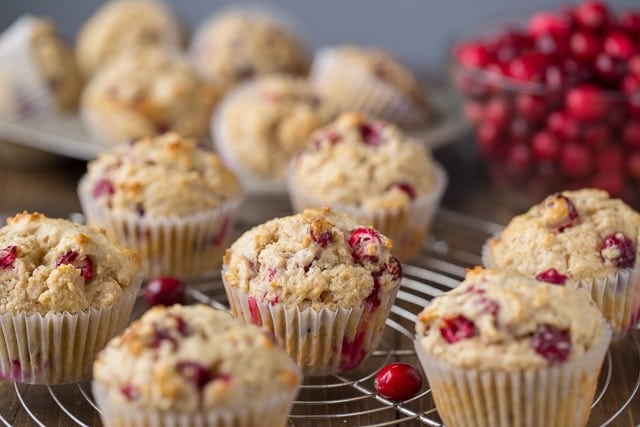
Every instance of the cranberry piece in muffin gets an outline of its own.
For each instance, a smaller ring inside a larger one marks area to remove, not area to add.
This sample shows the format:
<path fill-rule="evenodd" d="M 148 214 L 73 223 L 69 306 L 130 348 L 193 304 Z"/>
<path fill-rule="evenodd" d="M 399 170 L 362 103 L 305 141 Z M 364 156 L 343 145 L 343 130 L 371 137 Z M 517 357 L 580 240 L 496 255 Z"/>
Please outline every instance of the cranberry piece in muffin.
<path fill-rule="evenodd" d="M 540 207 L 540 212 L 543 218 L 543 220 L 549 228 L 554 228 L 561 233 L 566 229 L 575 225 L 579 218 L 578 212 L 574 204 L 571 199 L 559 193 L 554 194 L 554 195 L 547 197 Z"/>
<path fill-rule="evenodd" d="M 0 251 L 0 269 L 6 269 L 11 268 L 16 257 L 17 251 L 17 247 L 14 245 L 10 245 L 1 250 Z"/>
<path fill-rule="evenodd" d="M 568 359 L 571 349 L 571 341 L 570 332 L 550 325 L 544 325 L 534 333 L 532 340 L 532 345 L 536 353 L 540 354 L 551 364 L 564 362 Z"/>
<path fill-rule="evenodd" d="M 88 255 L 78 259 L 78 252 L 74 251 L 68 251 L 59 258 L 56 264 L 56 267 L 66 264 L 70 264 L 77 268 L 81 270 L 81 275 L 85 282 L 90 281 L 93 276 L 94 266 L 93 268 L 93 263 Z"/>
<path fill-rule="evenodd" d="M 348 241 L 353 251 L 353 256 L 355 260 L 361 262 L 368 261 L 372 263 L 377 263 L 379 259 L 378 254 L 380 250 L 381 241 L 378 232 L 370 228 L 359 227 L 354 230 L 351 233 Z"/>
<path fill-rule="evenodd" d="M 454 315 L 454 316 L 443 318 L 440 328 L 440 332 L 446 341 L 451 344 L 470 338 L 476 335 L 476 329 L 474 323 L 463 315 Z"/>
<path fill-rule="evenodd" d="M 605 264 L 612 264 L 619 268 L 631 268 L 635 264 L 636 256 L 636 247 L 632 240 L 631 240 L 619 232 L 608 236 L 603 240 L 600 246 L 600 252 Z"/>
<path fill-rule="evenodd" d="M 98 180 L 95 184 L 93 188 L 92 194 L 94 198 L 98 198 L 111 195 L 115 193 L 115 189 L 112 182 L 105 178 Z"/>
<path fill-rule="evenodd" d="M 535 278 L 540 281 L 542 281 L 553 284 L 560 285 L 564 285 L 568 277 L 560 273 L 554 268 L 550 268 L 538 274 L 537 274 Z"/>

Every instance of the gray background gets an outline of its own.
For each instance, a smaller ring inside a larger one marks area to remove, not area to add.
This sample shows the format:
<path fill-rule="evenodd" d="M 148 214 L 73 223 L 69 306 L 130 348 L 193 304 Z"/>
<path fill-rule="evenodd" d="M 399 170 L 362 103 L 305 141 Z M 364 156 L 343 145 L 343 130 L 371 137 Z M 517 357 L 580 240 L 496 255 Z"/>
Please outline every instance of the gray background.
<path fill-rule="evenodd" d="M 292 17 L 310 48 L 347 42 L 381 46 L 390 49 L 402 60 L 417 70 L 433 72 L 441 70 L 446 61 L 448 51 L 454 39 L 478 29 L 489 29 L 509 16 L 512 20 L 537 10 L 555 8 L 567 1 L 539 0 L 371 0 L 272 0 L 253 3 L 281 9 Z M 57 23 L 66 37 L 72 41 L 79 26 L 103 1 L 96 0 L 0 0 L 0 28 L 5 28 L 23 13 L 50 15 Z M 165 0 L 192 28 L 213 11 L 242 2 L 203 0 Z M 609 2 L 614 8 L 621 9 L 633 6 L 640 9 L 640 0 L 618 0 Z"/>

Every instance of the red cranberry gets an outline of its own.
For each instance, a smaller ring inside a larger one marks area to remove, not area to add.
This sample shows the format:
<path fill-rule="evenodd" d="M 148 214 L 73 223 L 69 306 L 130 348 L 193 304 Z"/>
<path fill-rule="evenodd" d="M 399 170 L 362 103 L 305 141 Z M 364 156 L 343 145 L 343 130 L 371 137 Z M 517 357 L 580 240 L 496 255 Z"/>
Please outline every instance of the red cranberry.
<path fill-rule="evenodd" d="M 632 149 L 640 149 L 640 121 L 628 121 L 624 126 L 622 134 L 622 140 L 626 146 Z"/>
<path fill-rule="evenodd" d="M 546 69 L 544 79 L 546 86 L 552 91 L 557 91 L 563 89 L 567 86 L 568 77 L 566 73 L 562 67 L 556 64 L 550 64 Z"/>
<path fill-rule="evenodd" d="M 125 398 L 129 401 L 133 401 L 137 399 L 140 395 L 138 388 L 130 384 L 126 384 L 122 386 L 121 385 L 120 391 Z"/>
<path fill-rule="evenodd" d="M 560 273 L 554 268 L 550 268 L 536 275 L 536 280 L 558 285 L 564 285 L 568 277 Z"/>
<path fill-rule="evenodd" d="M 69 264 L 73 266 L 81 271 L 81 276 L 85 283 L 91 280 L 94 271 L 93 267 L 93 263 L 91 259 L 88 255 L 81 259 L 77 259 L 79 254 L 75 251 L 68 251 L 60 257 L 56 263 L 56 267 L 65 264 Z"/>
<path fill-rule="evenodd" d="M 545 131 L 541 131 L 534 136 L 532 142 L 532 152 L 536 159 L 541 160 L 554 160 L 558 157 L 560 150 L 560 141 L 550 133 Z"/>
<path fill-rule="evenodd" d="M 440 327 L 440 331 L 444 339 L 451 344 L 470 338 L 476 335 L 477 331 L 474 323 L 463 315 L 454 315 L 456 316 L 447 317 L 442 319 Z"/>
<path fill-rule="evenodd" d="M 577 57 L 583 60 L 591 60 L 595 58 L 601 50 L 601 43 L 599 37 L 587 32 L 575 32 L 570 39 L 569 44 L 571 52 Z"/>
<path fill-rule="evenodd" d="M 568 176 L 578 178 L 583 177 L 588 174 L 589 174 L 592 169 L 593 158 L 587 147 L 572 143 L 568 143 L 562 147 L 560 155 L 561 166 L 564 173 Z"/>
<path fill-rule="evenodd" d="M 374 264 L 378 262 L 378 253 L 381 242 L 379 234 L 371 228 L 359 227 L 352 231 L 349 237 L 348 242 L 351 248 L 354 259 L 359 262 L 368 261 Z"/>
<path fill-rule="evenodd" d="M 255 297 L 251 296 L 249 296 L 247 301 L 251 317 L 252 323 L 258 326 L 262 326 L 262 319 L 260 309 L 258 305 L 258 303 Z"/>
<path fill-rule="evenodd" d="M 530 46 L 531 42 L 530 37 L 516 29 L 508 29 L 501 33 L 492 44 L 492 49 L 495 53 L 495 56 L 498 62 L 506 63 L 520 55 Z"/>
<path fill-rule="evenodd" d="M 422 377 L 418 370 L 409 364 L 403 363 L 391 363 L 380 369 L 374 380 L 374 385 L 377 393 L 386 398 L 397 401 L 403 401 L 414 397 L 420 390 L 422 386 Z"/>
<path fill-rule="evenodd" d="M 548 34 L 560 34 L 565 35 L 570 32 L 570 23 L 566 16 L 554 14 L 555 13 L 543 11 L 535 14 L 529 19 L 528 29 L 529 33 L 535 37 L 537 37 Z"/>
<path fill-rule="evenodd" d="M 608 236 L 603 240 L 600 246 L 600 252 L 606 266 L 607 265 L 613 265 L 619 268 L 630 268 L 634 266 L 636 258 L 636 247 L 632 240 L 623 235 L 623 234 L 619 232 Z"/>
<path fill-rule="evenodd" d="M 546 359 L 551 365 L 564 362 L 569 358 L 571 347 L 570 331 L 560 329 L 550 325 L 544 325 L 535 332 L 532 337 L 532 346 L 534 351 Z"/>
<path fill-rule="evenodd" d="M 115 189 L 111 181 L 107 179 L 100 179 L 95 183 L 92 193 L 93 197 L 97 199 L 103 196 L 107 196 L 111 195 L 115 193 Z"/>
<path fill-rule="evenodd" d="M 564 113 L 560 111 L 555 111 L 548 116 L 546 126 L 549 131 L 554 135 L 564 140 L 572 140 L 577 139 L 580 129 L 578 123 L 570 118 Z"/>
<path fill-rule="evenodd" d="M 617 84 L 625 73 L 626 66 L 625 65 L 625 61 L 605 53 L 600 53 L 596 58 L 594 64 L 594 68 L 597 76 L 607 84 Z"/>
<path fill-rule="evenodd" d="M 13 245 L 3 248 L 0 252 L 0 269 L 4 270 L 12 267 L 15 259 L 17 255 L 17 247 Z"/>
<path fill-rule="evenodd" d="M 628 95 L 631 95 L 636 93 L 636 92 L 640 91 L 640 77 L 630 74 L 623 77 L 619 87 Z"/>
<path fill-rule="evenodd" d="M 343 340 L 341 352 L 340 369 L 343 370 L 349 370 L 354 368 L 360 364 L 367 354 L 367 349 L 364 347 L 365 331 L 359 331 L 353 341 L 351 341 L 346 338 Z"/>
<path fill-rule="evenodd" d="M 494 300 L 484 296 L 483 296 L 476 300 L 476 304 L 479 309 L 484 313 L 488 314 L 492 316 L 497 316 L 499 309 L 498 303 Z"/>
<path fill-rule="evenodd" d="M 485 119 L 493 123 L 497 128 L 502 128 L 508 123 L 511 114 L 511 110 L 507 102 L 504 98 L 494 97 L 486 104 L 486 108 L 484 113 Z"/>
<path fill-rule="evenodd" d="M 519 94 L 516 99 L 516 110 L 521 116 L 531 121 L 537 121 L 544 117 L 547 111 L 547 105 L 546 101 L 543 97 L 534 95 L 524 94 Z"/>
<path fill-rule="evenodd" d="M 185 287 L 182 281 L 173 277 L 166 276 L 162 277 L 159 277 L 147 283 L 144 290 L 144 300 L 150 305 L 163 305 L 167 306 L 175 304 L 183 304 L 185 297 Z"/>
<path fill-rule="evenodd" d="M 324 231 L 317 234 L 312 230 L 311 229 L 311 234 L 312 240 L 316 242 L 320 247 L 325 248 L 332 242 L 333 238 L 333 234 L 331 230 Z"/>
<path fill-rule="evenodd" d="M 533 161 L 531 150 L 527 144 L 522 143 L 518 143 L 510 147 L 507 155 L 505 167 L 508 173 L 519 176 L 524 175 L 529 171 L 532 165 Z"/>
<path fill-rule="evenodd" d="M 585 144 L 593 148 L 603 147 L 608 145 L 611 137 L 611 133 L 609 127 L 605 123 L 599 122 L 589 124 L 585 125 L 583 132 L 583 140 Z"/>
<path fill-rule="evenodd" d="M 366 145 L 376 146 L 382 143 L 382 131 L 384 125 L 380 122 L 373 122 L 371 123 L 364 123 L 360 125 L 360 133 L 363 140 Z"/>
<path fill-rule="evenodd" d="M 630 34 L 635 34 L 636 36 L 640 34 L 640 13 L 632 10 L 627 10 L 620 14 L 619 19 L 619 24 L 622 29 L 626 31 Z"/>
<path fill-rule="evenodd" d="M 477 124 L 483 119 L 484 115 L 484 107 L 482 103 L 468 100 L 464 104 L 463 110 L 466 118 L 471 122 Z"/>
<path fill-rule="evenodd" d="M 618 31 L 619 32 L 614 32 L 607 35 L 604 42 L 604 52 L 613 57 L 627 60 L 635 54 L 637 50 L 632 39 L 622 32 Z"/>
<path fill-rule="evenodd" d="M 640 77 L 640 54 L 631 57 L 627 63 L 627 69 L 630 74 L 636 77 Z"/>
<path fill-rule="evenodd" d="M 480 43 L 474 42 L 467 42 L 456 47 L 454 55 L 458 62 L 462 65 L 474 68 L 482 68 L 491 62 L 493 58 L 487 47 Z"/>
<path fill-rule="evenodd" d="M 555 228 L 558 232 L 562 232 L 568 228 L 572 227 L 578 221 L 579 217 L 577 209 L 571 199 L 559 193 L 557 193 L 547 197 L 542 203 L 540 208 L 540 212 L 546 225 L 550 227 Z"/>
<path fill-rule="evenodd" d="M 381 302 L 381 289 L 378 277 L 377 278 L 375 274 L 373 278 L 374 281 L 374 285 L 371 292 L 367 297 L 365 303 L 369 310 L 369 312 L 373 312 L 380 306 Z"/>
<path fill-rule="evenodd" d="M 491 122 L 487 121 L 482 121 L 476 130 L 476 141 L 479 148 L 483 155 L 493 158 L 499 158 L 503 149 L 501 144 L 502 138 L 500 130 Z"/>
<path fill-rule="evenodd" d="M 533 128 L 531 123 L 525 119 L 521 117 L 517 117 L 511 121 L 510 130 L 510 136 L 512 140 L 511 142 L 521 142 L 523 143 L 529 140 Z"/>
<path fill-rule="evenodd" d="M 598 172 L 591 178 L 591 187 L 598 188 L 606 191 L 613 197 L 620 197 L 622 194 L 626 183 L 624 175 L 621 171 L 613 171 Z"/>
<path fill-rule="evenodd" d="M 632 177 L 636 179 L 640 180 L 640 152 L 635 152 L 629 154 L 626 159 L 626 172 Z"/>
<path fill-rule="evenodd" d="M 177 362 L 176 370 L 190 382 L 200 391 L 204 389 L 206 385 L 214 379 L 214 376 L 208 368 L 196 362 L 186 361 Z"/>
<path fill-rule="evenodd" d="M 601 171 L 609 171 L 622 170 L 624 162 L 623 153 L 621 147 L 617 145 L 613 145 L 605 148 L 600 151 L 596 157 L 596 168 Z"/>
<path fill-rule="evenodd" d="M 604 117 L 609 110 L 609 100 L 607 94 L 602 90 L 595 86 L 589 85 L 582 85 L 572 89 L 567 93 L 566 100 L 566 105 L 569 113 L 574 117 L 578 119 L 587 121 L 592 120 L 596 120 Z"/>
<path fill-rule="evenodd" d="M 609 12 L 608 8 L 605 4 L 598 1 L 585 1 L 576 7 L 575 12 L 575 19 L 580 25 L 590 30 L 603 30 L 609 23 Z"/>
<path fill-rule="evenodd" d="M 387 190 L 394 188 L 396 188 L 407 194 L 410 200 L 414 200 L 416 197 L 416 195 L 414 187 L 410 184 L 406 182 L 394 182 L 388 186 Z"/>
<path fill-rule="evenodd" d="M 566 56 L 570 52 L 569 39 L 570 41 L 568 34 L 545 34 L 536 38 L 535 43 L 536 50 L 541 53 L 553 57 L 558 57 L 558 58 Z"/>
<path fill-rule="evenodd" d="M 514 58 L 509 64 L 509 74 L 513 79 L 526 82 L 532 82 L 541 81 L 548 61 L 545 56 L 539 53 L 528 53 Z"/>

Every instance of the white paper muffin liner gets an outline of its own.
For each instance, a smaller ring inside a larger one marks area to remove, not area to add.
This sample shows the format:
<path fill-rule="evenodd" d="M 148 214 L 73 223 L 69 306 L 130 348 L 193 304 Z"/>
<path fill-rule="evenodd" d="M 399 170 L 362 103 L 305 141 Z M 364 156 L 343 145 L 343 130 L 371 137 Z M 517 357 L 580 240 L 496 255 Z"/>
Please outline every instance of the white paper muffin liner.
<path fill-rule="evenodd" d="M 94 357 L 110 340 L 124 329 L 128 322 L 142 279 L 140 274 L 125 291 L 121 297 L 111 305 L 100 309 L 92 308 L 86 311 L 42 314 L 8 313 L 0 314 L 0 376 L 16 382 L 35 384 L 58 384 L 76 382 L 90 377 Z M 97 283 L 90 286 L 101 286 Z"/>
<path fill-rule="evenodd" d="M 297 393 L 297 388 L 273 394 L 267 401 L 248 398 L 245 406 L 232 408 L 228 407 L 193 413 L 184 413 L 147 408 L 140 408 L 120 402 L 114 402 L 109 399 L 109 394 L 101 384 L 94 380 L 92 384 L 92 390 L 96 403 L 99 408 L 102 422 L 105 426 L 153 427 L 189 427 L 193 426 L 206 427 L 244 427 L 285 426 L 292 405 L 292 401 Z"/>
<path fill-rule="evenodd" d="M 48 84 L 37 63 L 32 50 L 31 39 L 35 18 L 29 15 L 23 15 L 1 34 L 0 41 L 0 98 L 0 117 L 16 120 L 29 118 L 45 112 L 55 111 L 57 107 L 55 99 Z"/>
<path fill-rule="evenodd" d="M 324 308 L 319 311 L 310 308 L 286 307 L 282 304 L 273 304 L 253 298 L 238 288 L 226 286 L 223 267 L 223 281 L 233 316 L 247 323 L 252 323 L 262 327 L 273 333 L 277 342 L 298 365 L 305 376 L 315 376 L 326 375 L 355 368 L 377 348 L 399 286 L 390 292 L 382 293 L 380 306 L 372 311 L 366 304 L 362 307 L 329 309 Z"/>
<path fill-rule="evenodd" d="M 568 282 L 588 291 L 604 317 L 612 328 L 613 342 L 622 339 L 635 329 L 640 321 L 640 267 L 618 270 L 613 276 L 600 279 L 591 279 L 585 278 Z M 481 254 L 483 265 L 488 268 L 496 268 L 492 255 L 490 245 L 491 240 L 500 238 L 499 232 L 484 243 Z"/>
<path fill-rule="evenodd" d="M 225 95 L 216 108 L 212 117 L 210 129 L 211 138 L 215 149 L 219 154 L 229 168 L 233 170 L 240 181 L 243 188 L 248 195 L 261 194 L 269 195 L 280 194 L 286 194 L 286 171 L 279 177 L 268 177 L 259 175 L 242 162 L 233 148 L 233 140 L 229 137 L 227 127 L 224 122 L 224 112 L 228 105 L 245 92 L 252 89 L 252 82 L 248 81 L 233 89 Z"/>
<path fill-rule="evenodd" d="M 427 377 L 438 413 L 448 427 L 471 426 L 512 427 L 522 426 L 535 427 L 582 427 L 587 423 L 601 368 L 611 337 L 611 330 L 605 323 L 603 333 L 587 352 L 576 360 L 540 369 L 525 369 L 512 372 L 456 367 L 427 353 L 421 344 L 419 336 L 414 342 L 417 354 Z"/>
<path fill-rule="evenodd" d="M 425 112 L 425 106 L 419 104 L 408 94 L 356 67 L 352 67 L 340 59 L 340 51 L 335 48 L 322 48 L 314 57 L 310 73 L 310 81 L 317 90 L 331 100 L 343 111 L 359 111 L 402 126 L 411 126 L 423 124 L 428 120 L 429 114 Z"/>
<path fill-rule="evenodd" d="M 373 210 L 353 205 L 331 204 L 313 196 L 296 182 L 294 174 L 295 161 L 292 161 L 288 181 L 289 196 L 295 212 L 302 212 L 306 208 L 315 208 L 328 206 L 335 210 L 348 213 L 361 221 L 371 224 L 377 230 L 393 241 L 393 254 L 401 261 L 411 260 L 420 250 L 424 240 L 429 232 L 448 182 L 446 171 L 437 162 L 433 162 L 433 169 L 435 180 L 434 188 L 428 193 L 418 196 L 408 205 L 391 209 L 382 208 Z"/>
<path fill-rule="evenodd" d="M 195 213 L 185 217 L 151 218 L 138 216 L 134 213 L 114 211 L 103 207 L 92 197 L 88 180 L 84 177 L 80 182 L 78 190 L 80 202 L 88 224 L 105 228 L 110 236 L 117 242 L 139 253 L 144 277 L 148 279 L 167 275 L 187 279 L 199 277 L 206 271 L 217 268 L 221 265 L 223 254 L 234 227 L 238 208 L 242 199 L 238 197 L 208 211 Z"/>

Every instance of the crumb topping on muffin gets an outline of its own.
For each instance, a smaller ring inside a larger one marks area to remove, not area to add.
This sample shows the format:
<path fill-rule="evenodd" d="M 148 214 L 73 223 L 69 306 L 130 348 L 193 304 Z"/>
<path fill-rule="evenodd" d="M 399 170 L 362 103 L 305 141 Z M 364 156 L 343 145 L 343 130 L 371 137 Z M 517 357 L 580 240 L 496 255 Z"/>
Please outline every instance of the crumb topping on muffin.
<path fill-rule="evenodd" d="M 119 142 L 163 133 L 171 130 L 188 137 L 200 137 L 206 133 L 213 106 L 217 98 L 216 92 L 201 80 L 187 61 L 177 54 L 164 52 L 158 49 L 148 49 L 124 53 L 104 67 L 90 80 L 83 95 L 83 117 L 88 127 L 100 137 L 110 142 Z"/>
<path fill-rule="evenodd" d="M 400 264 L 391 254 L 392 242 L 383 235 L 344 214 L 323 208 L 306 210 L 300 214 L 271 220 L 244 233 L 227 251 L 224 257 L 223 273 L 228 286 L 237 287 L 255 299 L 318 310 L 326 307 L 331 309 L 357 307 L 367 302 L 380 303 L 380 293 L 389 293 L 399 286 L 402 273 Z"/>
<path fill-rule="evenodd" d="M 496 369 L 507 371 L 543 367 L 575 360 L 587 352 L 603 333 L 602 315 L 585 290 L 546 283 L 521 274 L 504 270 L 485 270 L 478 267 L 470 271 L 460 286 L 436 298 L 419 314 L 416 329 L 419 343 L 430 354 L 461 368 Z"/>
<path fill-rule="evenodd" d="M 122 52 L 147 48 L 160 48 L 172 50 L 180 47 L 182 39 L 180 25 L 171 12 L 163 3 L 153 0 L 110 0 L 94 13 L 81 28 L 77 38 L 76 56 L 82 72 L 86 75 L 93 74 L 96 70 Z"/>
<path fill-rule="evenodd" d="M 310 138 L 310 142 L 294 160 L 292 170 L 294 183 L 312 196 L 317 197 L 331 205 L 355 205 L 371 209 L 380 208 L 390 208 L 407 205 L 415 198 L 430 192 L 436 186 L 431 154 L 425 146 L 410 138 L 394 125 L 378 120 L 374 120 L 358 113 L 344 113 L 334 122 L 316 131 Z"/>
<path fill-rule="evenodd" d="M 241 196 L 241 190 L 233 173 L 223 165 L 220 159 L 215 153 L 198 147 L 193 140 L 185 139 L 174 132 L 154 137 L 144 138 L 131 144 L 122 144 L 107 152 L 102 153 L 97 159 L 89 163 L 87 172 L 82 185 L 87 185 L 93 197 L 106 208 L 116 211 L 154 218 L 187 216 L 215 208 Z"/>
<path fill-rule="evenodd" d="M 6 226 L 0 228 L 0 313 L 11 312 L 39 313 L 58 312 L 77 312 L 94 308 L 107 307 L 119 298 L 139 273 L 139 260 L 137 254 L 108 240 L 103 230 L 72 223 L 68 220 L 47 218 L 44 214 L 23 212 L 8 219 Z"/>
<path fill-rule="evenodd" d="M 183 306 L 175 305 L 168 308 L 160 306 L 152 307 L 139 320 L 135 321 L 119 336 L 113 339 L 98 356 L 94 366 L 94 378 L 110 395 L 111 401 L 142 408 L 154 408 L 162 410 L 188 412 L 221 408 L 234 408 L 244 404 L 248 398 L 267 401 L 273 395 L 295 389 L 301 380 L 299 370 L 295 365 L 264 331 L 253 325 L 246 325 L 232 318 L 230 314 L 204 305 Z"/>
<path fill-rule="evenodd" d="M 282 75 L 269 75 L 252 81 L 230 92 L 216 118 L 220 138 L 224 138 L 228 149 L 249 172 L 261 176 L 275 178 L 284 176 L 290 159 L 297 151 L 305 145 L 312 132 L 332 119 L 334 115 L 334 109 L 314 91 L 305 79 Z"/>
<path fill-rule="evenodd" d="M 514 269 L 530 275 L 540 275 L 552 269 L 569 280 L 578 280 L 585 277 L 596 278 L 603 278 L 615 275 L 618 270 L 636 267 L 638 262 L 638 243 L 640 236 L 640 214 L 620 200 L 611 198 L 605 191 L 593 189 L 584 189 L 553 194 L 521 215 L 514 217 L 498 236 L 490 240 L 488 248 L 495 266 Z"/>
<path fill-rule="evenodd" d="M 207 22 L 196 32 L 190 51 L 195 64 L 204 77 L 224 91 L 244 80 L 263 74 L 273 73 L 304 74 L 308 68 L 305 50 L 297 36 L 271 15 L 258 11 L 232 11 L 216 16 Z"/>

